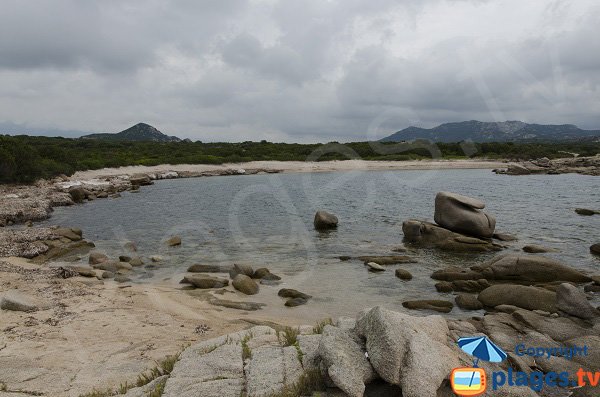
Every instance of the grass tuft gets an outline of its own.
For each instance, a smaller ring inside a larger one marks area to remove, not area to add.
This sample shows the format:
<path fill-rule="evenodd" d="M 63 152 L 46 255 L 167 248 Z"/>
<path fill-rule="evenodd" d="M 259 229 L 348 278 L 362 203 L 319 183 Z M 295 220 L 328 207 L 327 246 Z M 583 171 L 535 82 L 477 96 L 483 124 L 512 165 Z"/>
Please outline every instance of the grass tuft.
<path fill-rule="evenodd" d="M 285 327 L 283 331 L 283 332 L 278 334 L 278 338 L 284 347 L 291 346 L 295 345 L 297 342 L 297 337 L 300 333 L 299 328 Z"/>
<path fill-rule="evenodd" d="M 297 382 L 292 385 L 285 386 L 281 391 L 270 395 L 269 397 L 300 397 L 313 395 L 314 392 L 322 391 L 326 391 L 326 385 L 321 373 L 318 369 L 314 368 L 304 372 Z"/>
<path fill-rule="evenodd" d="M 325 326 L 329 325 L 333 325 L 333 322 L 331 318 L 327 318 L 327 319 L 320 321 L 317 325 L 313 327 L 313 333 L 316 334 L 322 334 L 325 327 Z"/>

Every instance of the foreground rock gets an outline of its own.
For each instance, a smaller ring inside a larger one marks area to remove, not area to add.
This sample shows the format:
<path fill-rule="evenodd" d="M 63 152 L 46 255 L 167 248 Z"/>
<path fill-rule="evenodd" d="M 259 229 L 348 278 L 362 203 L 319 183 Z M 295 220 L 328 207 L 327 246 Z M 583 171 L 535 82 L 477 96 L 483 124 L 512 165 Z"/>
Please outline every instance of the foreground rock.
<path fill-rule="evenodd" d="M 600 312 L 589 303 L 584 293 L 574 286 L 567 283 L 563 283 L 556 289 L 556 297 L 557 301 L 556 305 L 557 309 L 569 315 L 589 320 L 599 316 Z"/>
<path fill-rule="evenodd" d="M 437 224 L 446 229 L 459 233 L 477 237 L 491 238 L 494 233 L 496 221 L 494 217 L 482 211 L 486 205 L 480 200 L 457 194 L 448 192 L 440 192 L 436 195 L 435 202 L 435 210 L 434 219 Z"/>
<path fill-rule="evenodd" d="M 491 242 L 493 241 L 463 235 L 449 230 L 428 222 L 416 220 L 408 220 L 403 223 L 402 227 L 405 241 L 423 248 L 436 248 L 447 251 L 462 252 L 482 252 L 499 251 L 503 249 L 501 245 Z"/>
<path fill-rule="evenodd" d="M 337 228 L 338 222 L 338 218 L 334 215 L 325 211 L 318 211 L 315 215 L 313 223 L 316 230 L 323 231 Z"/>
<path fill-rule="evenodd" d="M 497 284 L 485 289 L 479 294 L 478 299 L 484 306 L 491 307 L 495 307 L 501 305 L 510 305 L 529 310 L 540 310 L 551 313 L 556 312 L 556 293 L 545 289 L 536 287 L 510 284 Z"/>

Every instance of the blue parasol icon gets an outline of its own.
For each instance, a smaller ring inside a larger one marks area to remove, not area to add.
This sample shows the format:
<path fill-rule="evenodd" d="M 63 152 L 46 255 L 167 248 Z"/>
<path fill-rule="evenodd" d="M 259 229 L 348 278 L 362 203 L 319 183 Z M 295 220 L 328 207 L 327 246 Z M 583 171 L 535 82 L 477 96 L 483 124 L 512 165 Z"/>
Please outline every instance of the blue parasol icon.
<path fill-rule="evenodd" d="M 473 365 L 476 368 L 480 359 L 485 361 L 496 362 L 500 362 L 507 358 L 507 354 L 492 342 L 485 336 L 479 337 L 467 337 L 459 338 L 458 345 L 462 350 L 476 358 Z M 475 372 L 473 372 L 469 386 L 471 386 Z"/>
<path fill-rule="evenodd" d="M 474 365 L 476 367 L 479 360 L 494 362 L 500 362 L 507 358 L 507 354 L 492 342 L 485 336 L 479 337 L 467 337 L 459 338 L 458 345 L 462 350 L 476 358 Z"/>

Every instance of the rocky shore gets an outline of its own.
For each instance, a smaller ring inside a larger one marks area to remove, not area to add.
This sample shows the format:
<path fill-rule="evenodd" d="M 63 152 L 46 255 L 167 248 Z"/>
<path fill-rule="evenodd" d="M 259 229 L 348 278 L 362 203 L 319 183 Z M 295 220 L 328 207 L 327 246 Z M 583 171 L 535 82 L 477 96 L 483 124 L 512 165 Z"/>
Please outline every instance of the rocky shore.
<path fill-rule="evenodd" d="M 576 173 L 584 175 L 600 176 L 600 154 L 593 157 L 578 157 L 554 159 L 542 158 L 535 160 L 508 164 L 506 168 L 499 168 L 493 171 L 499 174 L 518 175 L 545 174 L 552 174 L 550 175 L 569 173 Z"/>
<path fill-rule="evenodd" d="M 303 327 L 285 320 L 252 318 L 249 314 L 260 313 L 265 304 L 247 300 L 273 287 L 288 311 L 316 300 L 304 292 L 278 286 L 286 279 L 266 268 L 239 264 L 212 265 L 194 264 L 187 269 L 179 289 L 163 285 L 137 285 L 129 282 L 133 275 L 161 266 L 161 257 L 139 251 L 133 242 L 124 245 L 122 255 L 112 258 L 95 249 L 80 229 L 61 227 L 0 227 L 0 257 L 13 257 L 0 262 L 0 311 L 3 321 L 0 337 L 0 367 L 11 369 L 0 375 L 0 395 L 100 396 L 104 395 L 149 396 L 245 396 L 249 397 L 328 396 L 452 396 L 448 379 L 452 368 L 471 365 L 473 359 L 456 346 L 459 337 L 485 335 L 508 353 L 508 359 L 500 364 L 480 363 L 487 373 L 511 368 L 528 373 L 569 372 L 573 380 L 577 370 L 600 371 L 600 310 L 589 302 L 600 289 L 600 275 L 585 273 L 561 261 L 538 254 L 552 250 L 538 244 L 528 244 L 515 253 L 518 237 L 496 231 L 496 220 L 480 199 L 439 191 L 434 200 L 434 222 L 411 218 L 402 223 L 404 246 L 398 246 L 393 255 L 339 256 L 340 261 L 362 261 L 366 270 L 391 277 L 399 283 L 411 283 L 412 273 L 398 265 L 418 264 L 419 250 L 431 250 L 472 255 L 475 265 L 440 268 L 431 273 L 432 287 L 443 295 L 438 299 L 414 299 L 401 302 L 400 312 L 380 307 L 364 310 L 355 316 Z M 69 180 L 61 178 L 31 186 L 4 186 L 0 192 L 0 218 L 5 226 L 47 219 L 55 205 L 72 205 L 98 199 L 116 199 L 122 191 L 135 191 L 160 179 L 217 175 L 170 172 L 164 173 L 109 176 L 90 180 Z M 515 354 L 517 344 L 532 346 L 589 346 L 591 355 L 570 359 L 555 356 L 534 358 Z M 597 396 L 597 387 L 568 387 L 536 392 L 527 387 L 506 387 L 488 395 L 503 396 Z M 325 235 L 345 222 L 327 211 L 317 211 L 312 222 L 316 231 Z M 218 175 L 246 175 L 279 170 L 257 168 L 244 170 L 231 168 Z M 451 313 L 455 307 L 475 315 L 458 319 L 431 313 Z M 176 248 L 186 240 L 174 235 L 160 244 Z M 599 255 L 600 249 L 594 243 L 585 255 Z M 480 254 L 495 257 L 478 260 Z M 593 209 L 581 215 L 596 215 Z M 238 300 L 226 298 L 234 293 Z"/>

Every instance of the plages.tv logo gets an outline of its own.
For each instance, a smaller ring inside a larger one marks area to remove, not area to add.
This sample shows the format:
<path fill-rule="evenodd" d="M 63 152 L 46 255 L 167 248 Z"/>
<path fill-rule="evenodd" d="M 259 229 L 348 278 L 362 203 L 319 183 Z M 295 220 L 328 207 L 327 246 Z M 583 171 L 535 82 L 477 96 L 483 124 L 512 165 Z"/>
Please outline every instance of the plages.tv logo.
<path fill-rule="evenodd" d="M 479 360 L 494 362 L 500 362 L 507 358 L 507 354 L 501 349 L 493 343 L 484 335 L 479 337 L 467 337 L 459 338 L 458 343 L 459 347 L 464 351 L 475 358 L 472 367 L 461 367 L 453 369 L 450 376 L 451 387 L 454 393 L 460 396 L 477 396 L 483 394 L 487 388 L 487 380 L 485 371 L 481 368 L 477 367 Z"/>

